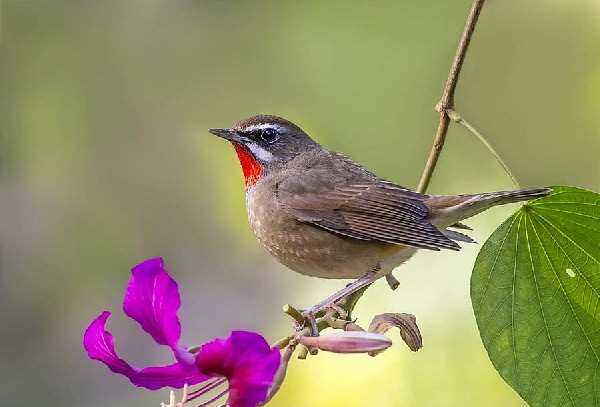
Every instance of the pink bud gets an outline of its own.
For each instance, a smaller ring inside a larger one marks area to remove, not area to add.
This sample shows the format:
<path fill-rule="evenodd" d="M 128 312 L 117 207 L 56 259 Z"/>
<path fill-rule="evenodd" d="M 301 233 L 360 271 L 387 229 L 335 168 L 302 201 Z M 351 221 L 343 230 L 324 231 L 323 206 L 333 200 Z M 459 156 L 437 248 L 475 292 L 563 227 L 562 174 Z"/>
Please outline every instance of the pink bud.
<path fill-rule="evenodd" d="M 313 347 L 325 351 L 337 353 L 359 353 L 380 352 L 386 349 L 392 345 L 392 341 L 382 334 L 372 333 L 361 331 L 340 331 L 317 337 L 303 336 L 298 339 L 300 343 L 308 347 Z"/>

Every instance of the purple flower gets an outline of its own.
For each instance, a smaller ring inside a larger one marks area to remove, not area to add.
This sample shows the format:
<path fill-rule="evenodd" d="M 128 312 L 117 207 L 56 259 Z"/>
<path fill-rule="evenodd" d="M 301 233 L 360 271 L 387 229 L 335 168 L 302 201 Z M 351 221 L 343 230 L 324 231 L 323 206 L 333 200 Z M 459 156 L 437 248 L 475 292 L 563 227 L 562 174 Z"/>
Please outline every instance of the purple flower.
<path fill-rule="evenodd" d="M 213 377 L 226 378 L 229 384 L 229 405 L 237 407 L 253 407 L 265 400 L 281 361 L 279 349 L 272 349 L 261 335 L 252 332 L 238 331 L 233 331 L 227 339 L 216 339 L 203 345 L 196 357 L 196 363 L 200 372 Z"/>
<path fill-rule="evenodd" d="M 118 356 L 115 350 L 113 336 L 105 328 L 107 320 L 111 314 L 106 310 L 90 324 L 85 333 L 84 338 L 84 346 L 90 358 L 104 362 L 112 372 L 124 375 L 129 378 L 131 382 L 137 386 L 144 387 L 152 390 L 156 390 L 167 386 L 181 388 L 186 383 L 191 385 L 202 382 L 208 378 L 204 375 L 200 374 L 194 366 L 187 366 L 179 362 L 167 366 L 153 367 L 149 367 L 142 369 L 136 369 Z"/>
<path fill-rule="evenodd" d="M 261 335 L 251 332 L 235 331 L 226 339 L 216 339 L 201 346 L 195 355 L 179 344 L 181 327 L 177 313 L 180 306 L 180 298 L 177 284 L 166 271 L 161 257 L 144 261 L 132 269 L 132 275 L 126 290 L 123 307 L 125 313 L 140 324 L 143 330 L 150 334 L 157 343 L 169 347 L 172 351 L 176 361 L 171 365 L 138 369 L 121 359 L 116 352 L 112 334 L 106 330 L 106 323 L 111 314 L 107 311 L 102 312 L 89 326 L 84 333 L 83 345 L 90 358 L 101 361 L 108 366 L 111 371 L 126 376 L 134 385 L 154 390 L 166 387 L 180 388 L 189 385 L 203 383 L 202 387 L 190 393 L 185 401 L 191 401 L 227 383 L 227 388 L 219 393 L 210 401 L 215 401 L 229 393 L 228 405 L 234 407 L 246 407 L 255 406 L 265 400 L 280 363 L 280 354 L 278 349 L 272 349 Z"/>

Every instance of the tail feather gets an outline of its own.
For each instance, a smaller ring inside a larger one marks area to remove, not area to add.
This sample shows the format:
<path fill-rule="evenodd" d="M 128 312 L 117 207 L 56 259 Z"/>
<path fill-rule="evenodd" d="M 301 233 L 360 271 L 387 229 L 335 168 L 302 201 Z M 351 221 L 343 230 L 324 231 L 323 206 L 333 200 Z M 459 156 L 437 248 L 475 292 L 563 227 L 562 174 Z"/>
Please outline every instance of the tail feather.
<path fill-rule="evenodd" d="M 436 225 L 446 227 L 450 226 L 455 227 L 458 222 L 471 217 L 484 211 L 494 206 L 531 200 L 545 196 L 553 191 L 549 188 L 537 188 L 533 189 L 523 189 L 511 191 L 504 191 L 471 195 L 445 196 L 433 196 L 425 202 L 431 210 L 432 215 L 432 219 Z"/>
<path fill-rule="evenodd" d="M 549 188 L 538 188 L 534 189 L 523 189 L 511 191 L 504 191 L 491 193 L 487 193 L 479 195 L 480 200 L 490 200 L 497 204 L 501 204 L 514 203 L 522 201 L 526 201 L 534 199 L 545 196 L 551 193 L 553 191 Z"/>
<path fill-rule="evenodd" d="M 449 230 L 447 229 L 442 231 L 443 234 L 450 239 L 456 241 L 468 243 L 477 243 L 476 241 L 469 236 L 465 234 L 453 230 Z"/>
<path fill-rule="evenodd" d="M 534 189 L 523 189 L 511 191 L 503 191 L 473 195 L 465 200 L 463 203 L 457 206 L 458 215 L 462 212 L 459 221 L 470 217 L 482 212 L 494 206 L 527 201 L 545 196 L 553 191 L 549 188 L 536 188 Z"/>
<path fill-rule="evenodd" d="M 474 230 L 469 226 L 460 222 L 458 222 L 454 224 L 449 226 L 450 227 L 455 229 L 459 229 L 471 231 Z"/>

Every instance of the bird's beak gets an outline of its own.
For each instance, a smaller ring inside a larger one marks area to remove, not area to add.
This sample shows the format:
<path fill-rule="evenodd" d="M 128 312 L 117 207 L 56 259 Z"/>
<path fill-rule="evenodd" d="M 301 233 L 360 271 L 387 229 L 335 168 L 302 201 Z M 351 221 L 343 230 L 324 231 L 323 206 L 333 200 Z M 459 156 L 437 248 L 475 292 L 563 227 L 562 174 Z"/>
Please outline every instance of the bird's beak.
<path fill-rule="evenodd" d="M 235 131 L 230 129 L 214 128 L 213 129 L 209 129 L 209 132 L 217 136 L 229 141 L 240 142 L 241 138 L 239 134 Z"/>

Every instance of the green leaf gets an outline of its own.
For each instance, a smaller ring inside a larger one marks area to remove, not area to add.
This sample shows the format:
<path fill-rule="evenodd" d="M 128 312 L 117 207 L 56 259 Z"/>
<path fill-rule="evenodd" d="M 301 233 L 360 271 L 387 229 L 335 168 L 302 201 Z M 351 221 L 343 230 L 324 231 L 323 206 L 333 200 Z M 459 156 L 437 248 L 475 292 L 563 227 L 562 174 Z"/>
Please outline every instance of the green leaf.
<path fill-rule="evenodd" d="M 471 280 L 471 300 L 482 340 L 492 362 L 504 380 L 516 390 L 524 400 L 533 406 L 600 406 L 600 194 L 573 187 L 555 187 L 553 194 L 526 204 L 499 227 L 483 246 L 477 258 Z"/>

